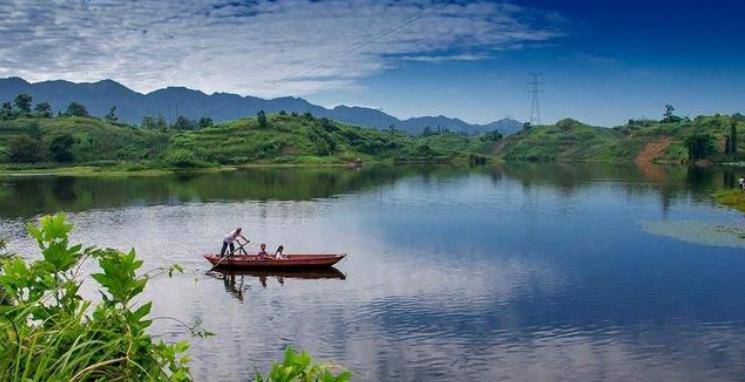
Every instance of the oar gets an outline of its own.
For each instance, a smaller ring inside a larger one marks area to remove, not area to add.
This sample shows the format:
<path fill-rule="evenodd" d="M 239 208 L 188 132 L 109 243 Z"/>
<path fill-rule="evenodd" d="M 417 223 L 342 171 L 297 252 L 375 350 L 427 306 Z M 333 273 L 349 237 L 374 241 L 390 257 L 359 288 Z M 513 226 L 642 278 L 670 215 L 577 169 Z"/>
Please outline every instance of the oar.
<path fill-rule="evenodd" d="M 214 265 L 212 269 L 214 269 L 218 267 L 222 262 L 224 260 L 228 258 L 233 256 L 236 251 L 243 251 L 244 254 L 247 255 L 247 253 L 244 248 L 244 246 L 249 244 L 251 240 L 247 240 L 245 243 L 241 244 L 239 240 L 236 239 L 239 245 L 239 248 L 230 252 L 227 256 L 222 257 L 218 263 Z"/>

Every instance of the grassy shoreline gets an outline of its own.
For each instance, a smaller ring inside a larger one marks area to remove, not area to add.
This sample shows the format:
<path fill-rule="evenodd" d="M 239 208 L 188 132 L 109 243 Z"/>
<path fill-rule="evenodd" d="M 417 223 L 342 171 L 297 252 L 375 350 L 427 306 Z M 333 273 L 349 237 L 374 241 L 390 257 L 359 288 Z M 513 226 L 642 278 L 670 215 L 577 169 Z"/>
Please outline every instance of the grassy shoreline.
<path fill-rule="evenodd" d="M 719 204 L 733 208 L 745 213 L 745 192 L 735 189 L 726 189 L 724 190 L 720 190 L 714 193 L 713 195 L 715 199 Z"/>

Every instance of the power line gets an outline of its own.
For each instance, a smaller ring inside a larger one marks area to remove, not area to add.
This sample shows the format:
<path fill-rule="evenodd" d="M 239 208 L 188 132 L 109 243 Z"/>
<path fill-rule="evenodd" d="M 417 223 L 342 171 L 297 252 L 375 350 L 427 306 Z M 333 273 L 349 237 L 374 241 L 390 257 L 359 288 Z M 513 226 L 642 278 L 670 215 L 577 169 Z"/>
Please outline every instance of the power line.
<path fill-rule="evenodd" d="M 529 121 L 532 126 L 540 125 L 541 121 L 540 112 L 540 96 L 543 91 L 543 74 L 539 72 L 529 72 L 530 80 L 528 86 L 529 92 L 531 95 L 531 104 L 530 117 Z"/>

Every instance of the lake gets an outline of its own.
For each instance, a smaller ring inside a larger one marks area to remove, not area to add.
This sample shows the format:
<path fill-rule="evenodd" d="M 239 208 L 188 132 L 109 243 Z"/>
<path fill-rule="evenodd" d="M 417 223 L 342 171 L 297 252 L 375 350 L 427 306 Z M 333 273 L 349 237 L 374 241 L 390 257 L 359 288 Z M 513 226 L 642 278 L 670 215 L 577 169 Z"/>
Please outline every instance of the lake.
<path fill-rule="evenodd" d="M 428 167 L 341 169 L 252 169 L 209 174 L 126 178 L 0 177 L 0 234 L 10 239 L 10 250 L 33 257 L 36 249 L 24 231 L 24 223 L 44 213 L 65 211 L 76 225 L 74 240 L 86 244 L 137 250 L 147 269 L 179 263 L 185 273 L 151 280 L 144 297 L 155 301 L 153 316 L 200 322 L 216 336 L 192 341 L 192 373 L 198 381 L 248 380 L 255 370 L 266 370 L 288 344 L 309 351 L 319 360 L 333 361 L 351 368 L 359 381 L 413 380 L 570 381 L 724 381 L 745 380 L 745 239 L 740 238 L 745 214 L 717 206 L 710 196 L 715 189 L 733 184 L 736 173 L 719 169 L 590 164 L 516 164 L 472 168 Z M 224 234 L 240 224 L 252 244 L 266 242 L 271 250 L 283 243 L 288 252 L 342 252 L 350 254 L 329 273 L 224 275 L 210 272 L 202 254 L 218 251 Z M 182 338 L 183 328 L 171 320 L 157 319 L 151 332 L 167 339 Z M 86 283 L 87 293 L 94 295 L 92 282 Z"/>

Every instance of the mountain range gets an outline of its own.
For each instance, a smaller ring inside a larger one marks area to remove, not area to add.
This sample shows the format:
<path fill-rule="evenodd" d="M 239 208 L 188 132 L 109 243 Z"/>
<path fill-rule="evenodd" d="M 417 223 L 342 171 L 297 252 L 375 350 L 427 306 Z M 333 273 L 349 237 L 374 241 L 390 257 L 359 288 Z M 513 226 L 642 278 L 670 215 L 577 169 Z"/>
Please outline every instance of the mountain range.
<path fill-rule="evenodd" d="M 162 116 L 172 123 L 180 114 L 193 120 L 205 116 L 217 121 L 225 121 L 256 114 L 260 109 L 270 114 L 281 111 L 302 113 L 309 112 L 318 117 L 325 117 L 351 124 L 372 128 L 394 128 L 414 134 L 420 134 L 428 127 L 434 130 L 441 128 L 456 132 L 475 134 L 487 131 L 498 130 L 504 134 L 510 134 L 521 129 L 523 123 L 507 118 L 485 124 L 471 124 L 456 118 L 452 118 L 441 115 L 417 117 L 402 120 L 373 108 L 340 105 L 329 109 L 296 97 L 282 97 L 269 99 L 226 93 L 207 94 L 200 91 L 181 87 L 168 87 L 145 94 L 137 92 L 113 80 L 105 80 L 87 83 L 76 83 L 63 80 L 46 81 L 31 83 L 19 77 L 0 79 L 0 101 L 12 101 L 16 94 L 23 92 L 31 95 L 35 102 L 48 101 L 54 111 L 64 111 L 69 103 L 74 101 L 83 104 L 91 115 L 104 116 L 112 105 L 116 105 L 116 113 L 120 120 L 128 123 L 139 124 L 144 116 Z"/>

